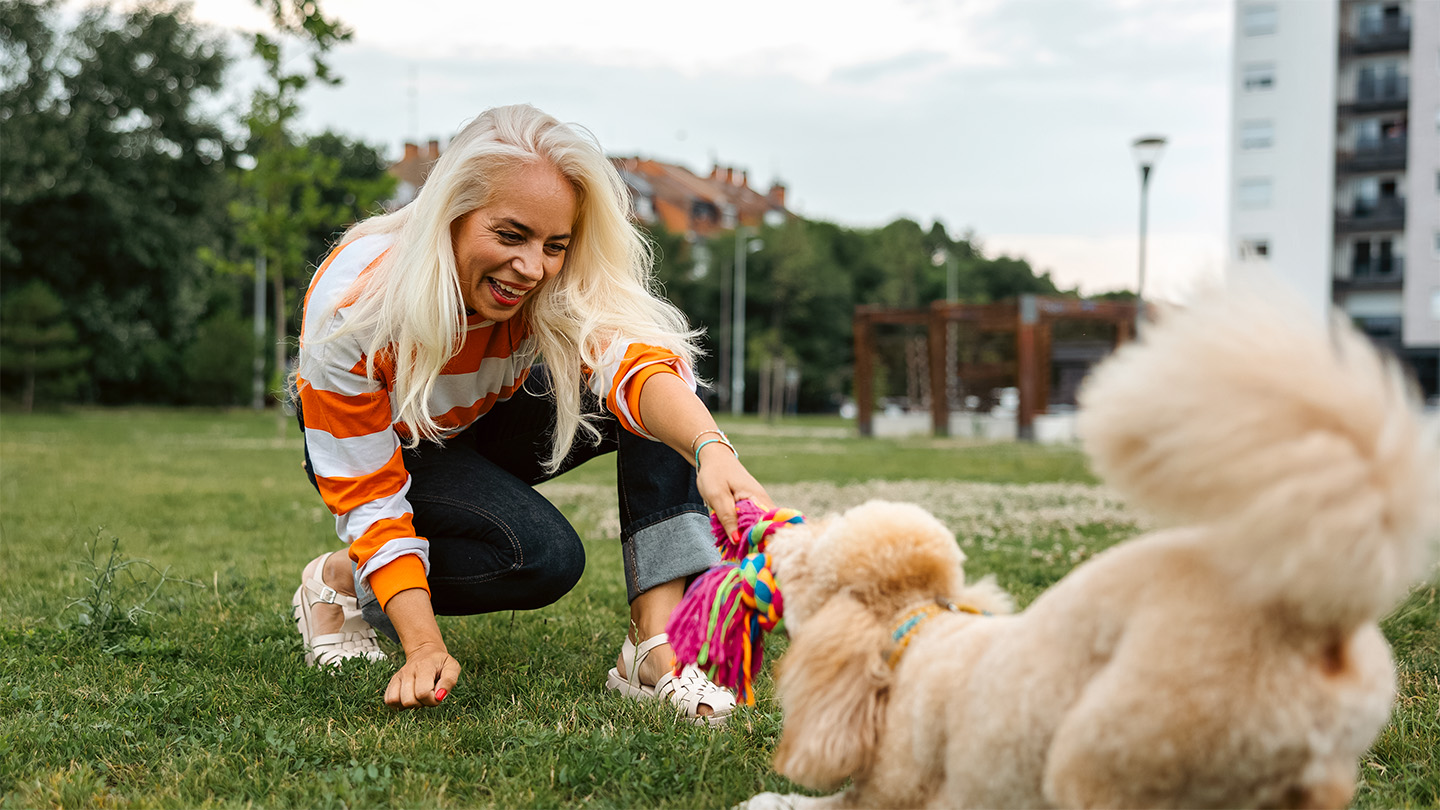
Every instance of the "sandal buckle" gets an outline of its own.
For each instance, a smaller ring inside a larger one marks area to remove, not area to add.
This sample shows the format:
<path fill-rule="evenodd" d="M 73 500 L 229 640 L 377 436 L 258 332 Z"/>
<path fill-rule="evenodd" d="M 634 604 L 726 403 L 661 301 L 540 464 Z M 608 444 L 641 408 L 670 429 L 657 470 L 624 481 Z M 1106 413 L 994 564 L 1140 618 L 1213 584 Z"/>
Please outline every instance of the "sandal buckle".
<path fill-rule="evenodd" d="M 335 604 L 339 595 L 337 591 L 327 585 L 323 587 L 320 592 L 318 601 L 330 604 Z"/>

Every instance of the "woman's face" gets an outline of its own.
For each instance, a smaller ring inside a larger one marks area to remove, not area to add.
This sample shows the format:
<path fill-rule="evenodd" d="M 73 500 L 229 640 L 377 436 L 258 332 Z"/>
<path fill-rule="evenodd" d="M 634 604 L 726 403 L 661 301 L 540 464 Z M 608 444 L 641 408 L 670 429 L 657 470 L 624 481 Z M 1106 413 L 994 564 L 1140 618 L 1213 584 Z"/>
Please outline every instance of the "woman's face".
<path fill-rule="evenodd" d="M 563 269 L 577 213 L 577 196 L 574 187 L 552 165 L 538 160 L 524 166 L 499 183 L 493 191 L 492 202 L 457 219 L 451 227 L 462 297 L 467 308 L 492 321 L 505 321 L 519 312 L 524 301 L 533 296 L 540 286 Z"/>

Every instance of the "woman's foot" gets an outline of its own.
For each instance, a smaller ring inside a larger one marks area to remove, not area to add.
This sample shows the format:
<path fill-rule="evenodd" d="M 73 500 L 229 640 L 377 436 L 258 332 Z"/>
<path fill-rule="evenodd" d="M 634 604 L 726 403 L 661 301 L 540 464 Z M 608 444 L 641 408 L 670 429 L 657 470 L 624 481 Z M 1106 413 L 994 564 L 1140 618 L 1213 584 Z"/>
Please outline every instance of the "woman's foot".
<path fill-rule="evenodd" d="M 379 647 L 373 630 L 361 616 L 354 589 L 353 564 L 344 554 L 326 553 L 307 564 L 302 574 L 302 584 L 297 590 L 292 601 L 297 626 L 305 645 L 307 665 L 337 666 L 351 658 L 362 657 L 371 660 L 380 660 L 386 657 Z"/>
<path fill-rule="evenodd" d="M 685 710 L 687 715 L 702 722 L 720 723 L 730 714 L 735 704 L 734 694 L 714 684 L 697 669 L 688 666 L 679 676 L 674 673 L 674 653 L 668 641 L 663 637 L 665 626 L 684 594 L 684 579 L 678 579 L 642 593 L 631 605 L 630 629 L 607 685 L 632 697 L 665 698 Z M 638 659 L 635 679 L 629 671 Z"/>

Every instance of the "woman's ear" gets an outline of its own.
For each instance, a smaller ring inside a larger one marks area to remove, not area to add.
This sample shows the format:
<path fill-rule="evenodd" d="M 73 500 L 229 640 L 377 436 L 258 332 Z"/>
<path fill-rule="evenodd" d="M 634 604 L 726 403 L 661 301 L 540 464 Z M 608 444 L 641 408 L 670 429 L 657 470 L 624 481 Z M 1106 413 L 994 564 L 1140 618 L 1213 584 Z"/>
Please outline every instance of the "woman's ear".
<path fill-rule="evenodd" d="M 796 782 L 812 789 L 832 789 L 856 772 L 869 768 L 883 722 L 891 671 L 882 658 L 887 635 L 870 611 L 846 593 L 830 600 L 804 624 L 803 632 L 794 637 L 777 670 L 777 688 L 784 714 L 784 730 L 775 757 L 775 770 Z"/>

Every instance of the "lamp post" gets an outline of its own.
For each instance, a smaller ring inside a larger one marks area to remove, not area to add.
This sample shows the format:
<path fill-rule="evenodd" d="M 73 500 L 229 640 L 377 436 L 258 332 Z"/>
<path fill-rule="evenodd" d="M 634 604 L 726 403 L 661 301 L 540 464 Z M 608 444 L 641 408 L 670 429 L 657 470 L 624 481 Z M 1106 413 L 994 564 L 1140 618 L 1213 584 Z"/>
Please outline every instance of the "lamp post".
<path fill-rule="evenodd" d="M 252 408 L 257 411 L 265 409 L 265 380 L 264 376 L 265 360 L 262 348 L 265 337 L 266 315 L 267 258 L 263 247 L 257 251 L 255 259 L 253 310 L 254 355 L 252 362 Z"/>
<path fill-rule="evenodd" d="M 1137 293 L 1137 322 L 1143 319 L 1147 224 L 1148 190 L 1150 175 L 1167 141 L 1164 137 L 1151 135 L 1137 139 L 1132 144 L 1132 153 L 1139 169 L 1141 180 Z"/>
<path fill-rule="evenodd" d="M 735 272 L 732 311 L 733 317 L 731 332 L 732 343 L 731 350 L 730 407 L 732 415 L 744 414 L 745 322 L 746 288 L 746 256 L 763 248 L 762 239 L 749 237 L 749 228 L 740 223 L 737 212 L 734 219 L 735 235 Z"/>
<path fill-rule="evenodd" d="M 958 401 L 958 382 L 956 372 L 956 330 L 954 321 L 947 316 L 945 332 L 945 356 L 946 368 L 945 379 L 946 387 L 945 391 L 947 410 L 954 410 Z M 946 266 L 946 302 L 952 304 L 958 302 L 958 270 L 956 254 L 941 246 L 932 255 L 932 264 L 938 267 L 942 265 Z M 948 412 L 946 418 L 948 423 Z"/>

